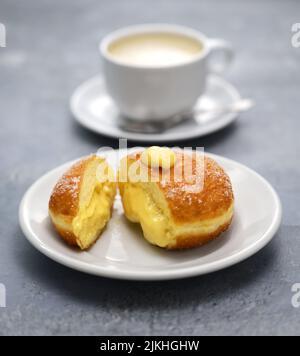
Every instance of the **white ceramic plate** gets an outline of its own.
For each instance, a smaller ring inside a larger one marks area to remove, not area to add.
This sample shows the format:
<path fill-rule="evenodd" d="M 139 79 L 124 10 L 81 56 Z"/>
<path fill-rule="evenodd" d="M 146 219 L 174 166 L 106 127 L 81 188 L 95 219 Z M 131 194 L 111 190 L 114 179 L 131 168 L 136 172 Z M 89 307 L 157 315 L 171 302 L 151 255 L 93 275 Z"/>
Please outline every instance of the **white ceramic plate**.
<path fill-rule="evenodd" d="M 102 236 L 89 251 L 81 252 L 66 245 L 57 235 L 51 225 L 48 215 L 48 202 L 51 191 L 57 180 L 72 163 L 68 163 L 53 170 L 45 175 L 32 185 L 25 195 L 21 203 L 19 214 L 21 228 L 29 241 L 41 252 L 52 259 L 64 265 L 74 269 L 95 275 L 122 279 L 141 280 L 160 280 L 181 278 L 205 274 L 231 266 L 253 255 L 266 245 L 272 238 L 280 225 L 281 217 L 281 204 L 276 193 L 266 180 L 250 169 L 238 163 L 218 156 L 209 155 L 222 165 L 228 173 L 232 181 L 235 195 L 235 217 L 231 229 L 221 237 L 206 245 L 195 249 L 183 251 L 168 251 L 152 246 L 144 240 L 139 226 L 129 223 L 124 216 L 119 196 L 116 201 L 113 216 Z M 117 160 L 108 153 L 108 158 L 115 166 Z"/>
<path fill-rule="evenodd" d="M 233 122 L 237 117 L 237 113 L 231 113 L 217 116 L 208 114 L 199 116 L 175 126 L 162 133 L 157 134 L 135 133 L 124 130 L 119 124 L 122 119 L 116 107 L 106 92 L 104 82 L 100 75 L 89 80 L 78 87 L 71 98 L 70 107 L 74 118 L 83 126 L 97 133 L 107 136 L 117 138 L 126 138 L 131 140 L 147 142 L 166 142 L 182 140 L 203 136 L 221 129 Z M 215 76 L 210 76 L 208 80 L 206 92 L 197 103 L 195 107 L 210 109 L 224 105 L 226 106 L 240 99 L 240 95 L 234 87 L 225 80 Z"/>

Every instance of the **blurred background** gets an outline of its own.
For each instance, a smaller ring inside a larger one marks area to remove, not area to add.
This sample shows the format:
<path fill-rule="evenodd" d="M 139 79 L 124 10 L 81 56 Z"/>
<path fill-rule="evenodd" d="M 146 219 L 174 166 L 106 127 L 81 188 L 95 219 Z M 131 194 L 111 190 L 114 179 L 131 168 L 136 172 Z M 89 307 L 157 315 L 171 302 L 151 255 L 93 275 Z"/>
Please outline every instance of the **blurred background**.
<path fill-rule="evenodd" d="M 279 105 L 284 116 L 285 134 L 292 124 L 290 119 L 292 95 L 297 96 L 296 90 L 291 90 L 291 86 L 297 86 L 299 79 L 298 66 L 299 52 L 291 46 L 291 25 L 297 21 L 298 2 L 293 0 L 283 1 L 278 0 L 248 1 L 227 0 L 223 1 L 198 1 L 194 0 L 180 1 L 173 0 L 149 1 L 145 0 L 73 1 L 64 0 L 60 2 L 30 0 L 26 2 L 1 0 L 1 21 L 5 24 L 7 31 L 7 48 L 0 51 L 1 87 L 1 105 L 5 107 L 4 116 L 9 125 L 5 125 L 6 139 L 23 131 L 22 127 L 30 125 L 35 128 L 30 134 L 30 142 L 23 141 L 27 152 L 34 150 L 33 137 L 49 139 L 49 126 L 57 131 L 56 149 L 49 158 L 55 161 L 59 158 L 63 160 L 68 157 L 62 157 L 59 148 L 64 148 L 68 136 L 74 136 L 75 125 L 69 117 L 68 103 L 70 95 L 77 85 L 101 71 L 98 43 L 104 35 L 115 29 L 132 24 L 150 22 L 166 22 L 186 25 L 198 29 L 211 37 L 221 37 L 231 42 L 236 50 L 237 56 L 234 64 L 225 76 L 240 90 L 243 96 L 253 98 L 257 101 L 261 116 L 259 120 L 261 127 L 269 126 L 266 140 L 276 128 L 272 114 L 275 105 Z M 237 145 L 242 142 L 245 149 L 251 137 L 247 130 L 257 126 L 253 118 L 239 123 L 246 126 L 246 130 L 240 130 Z M 256 136 L 265 134 L 264 130 L 255 130 Z M 83 151 L 79 149 L 73 153 L 74 158 Z M 11 120 L 13 115 L 19 120 Z M 85 133 L 75 132 L 79 136 Z"/>
<path fill-rule="evenodd" d="M 300 145 L 299 126 L 300 49 L 292 46 L 292 25 L 300 21 L 300 2 L 296 0 L 224 0 L 87 0 L 35 1 L 0 0 L 0 22 L 7 27 L 7 47 L 0 49 L 0 157 L 1 164 L 0 183 L 0 282 L 6 284 L 8 307 L 0 310 L 0 334 L 210 334 L 295 334 L 299 332 L 300 313 L 291 306 L 291 285 L 300 281 L 299 242 L 300 227 L 299 160 Z M 233 44 L 236 51 L 236 60 L 226 75 L 227 79 L 236 86 L 242 96 L 254 99 L 256 103 L 255 109 L 245 114 L 233 125 L 213 135 L 181 143 L 190 146 L 203 146 L 208 151 L 234 159 L 251 167 L 267 178 L 279 193 L 283 203 L 284 213 L 283 224 L 274 241 L 259 254 L 237 266 L 212 275 L 177 282 L 151 283 L 121 282 L 86 276 L 55 264 L 29 246 L 18 227 L 17 213 L 20 200 L 26 189 L 42 174 L 64 162 L 92 152 L 101 146 L 117 146 L 118 142 L 87 131 L 74 122 L 69 110 L 69 98 L 75 88 L 82 82 L 101 71 L 98 43 L 105 34 L 124 26 L 148 22 L 165 22 L 186 25 L 204 32 L 207 36 L 224 38 Z"/>

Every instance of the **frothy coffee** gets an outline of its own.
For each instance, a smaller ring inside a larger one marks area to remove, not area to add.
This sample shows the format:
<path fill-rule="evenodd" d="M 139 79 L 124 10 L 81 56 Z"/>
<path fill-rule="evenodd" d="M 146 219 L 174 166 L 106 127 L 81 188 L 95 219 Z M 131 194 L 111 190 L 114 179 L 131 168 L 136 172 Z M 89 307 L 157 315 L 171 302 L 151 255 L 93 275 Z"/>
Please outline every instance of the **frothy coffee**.
<path fill-rule="evenodd" d="M 137 34 L 124 37 L 113 42 L 109 46 L 108 51 L 113 58 L 120 62 L 131 65 L 147 67 L 156 67 L 172 65 L 177 65 L 185 63 L 191 60 L 195 57 L 200 54 L 203 49 L 203 45 L 197 40 L 191 37 L 183 35 L 168 33 L 147 33 L 145 34 Z"/>

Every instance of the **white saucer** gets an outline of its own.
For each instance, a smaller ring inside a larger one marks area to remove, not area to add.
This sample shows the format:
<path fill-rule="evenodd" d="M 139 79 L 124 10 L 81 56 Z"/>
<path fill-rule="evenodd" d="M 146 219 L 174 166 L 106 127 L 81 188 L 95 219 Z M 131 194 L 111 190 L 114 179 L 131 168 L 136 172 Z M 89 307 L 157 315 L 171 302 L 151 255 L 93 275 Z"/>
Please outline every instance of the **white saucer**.
<path fill-rule="evenodd" d="M 208 114 L 182 123 L 173 127 L 162 133 L 158 134 L 136 133 L 127 131 L 120 127 L 118 123 L 122 120 L 118 110 L 106 92 L 104 82 L 100 75 L 89 80 L 78 87 L 71 98 L 70 106 L 73 115 L 78 122 L 85 127 L 97 133 L 116 138 L 126 138 L 132 140 L 147 142 L 162 142 L 183 140 L 203 136 L 221 129 L 233 122 L 238 117 L 236 113 L 225 114 L 217 117 Z M 197 107 L 212 108 L 216 106 L 228 105 L 240 99 L 240 95 L 234 87 L 225 80 L 215 76 L 211 76 L 208 81 L 206 94 L 196 104 Z"/>
<path fill-rule="evenodd" d="M 281 217 L 281 206 L 278 196 L 269 183 L 256 173 L 243 165 L 219 156 L 210 155 L 224 167 L 230 176 L 233 184 L 235 195 L 235 216 L 232 226 L 229 231 L 220 238 L 202 247 L 185 251 L 166 251 L 151 245 L 144 240 L 140 228 L 135 224 L 129 223 L 124 216 L 120 199 L 117 197 L 112 218 L 102 236 L 90 250 L 85 252 L 80 252 L 66 245 L 57 235 L 51 225 L 48 215 L 48 202 L 51 191 L 55 183 L 72 163 L 68 163 L 53 170 L 42 177 L 27 191 L 21 203 L 19 213 L 20 225 L 27 239 L 40 251 L 52 259 L 68 267 L 94 275 L 123 279 L 140 280 L 160 280 L 181 278 L 205 274 L 231 266 L 253 255 L 266 245 L 272 238 L 280 225 Z M 107 158 L 116 165 L 116 160 L 110 152 Z M 125 153 L 121 151 L 121 157 Z"/>

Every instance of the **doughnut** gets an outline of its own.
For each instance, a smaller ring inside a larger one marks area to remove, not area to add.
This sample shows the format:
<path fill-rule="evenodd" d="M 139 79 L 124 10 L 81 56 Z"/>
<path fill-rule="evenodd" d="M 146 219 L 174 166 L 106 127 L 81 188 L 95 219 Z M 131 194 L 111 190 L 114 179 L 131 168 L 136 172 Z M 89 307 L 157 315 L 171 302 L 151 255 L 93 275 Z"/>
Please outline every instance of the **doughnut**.
<path fill-rule="evenodd" d="M 113 176 L 113 172 L 104 159 L 95 155 L 91 155 L 75 163 L 59 180 L 55 186 L 51 195 L 49 203 L 49 214 L 55 228 L 62 239 L 70 245 L 76 246 L 83 250 L 88 249 L 97 240 L 110 218 L 116 191 L 116 183 L 114 179 L 108 179 L 108 173 Z"/>
<path fill-rule="evenodd" d="M 166 152 L 166 148 L 152 147 L 150 149 L 133 153 L 122 159 L 118 173 L 118 183 L 125 215 L 130 222 L 139 223 L 146 240 L 153 245 L 172 250 L 192 248 L 206 244 L 223 233 L 230 227 L 234 212 L 234 198 L 232 186 L 230 179 L 221 166 L 214 160 L 206 156 L 195 153 L 187 153 L 181 150 L 175 151 L 170 150 Z M 186 176 L 182 173 L 185 169 L 191 173 Z M 178 171 L 181 175 L 178 180 Z"/>

